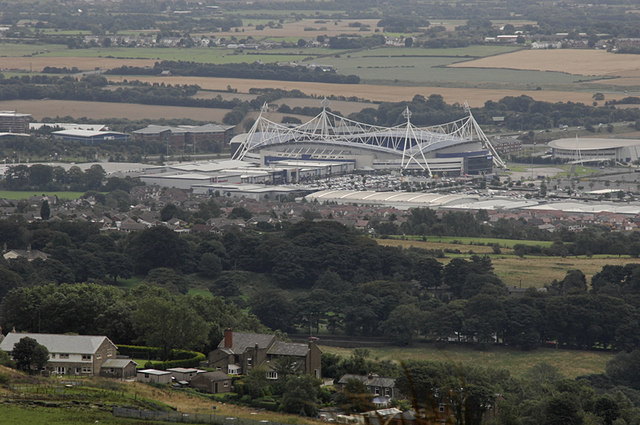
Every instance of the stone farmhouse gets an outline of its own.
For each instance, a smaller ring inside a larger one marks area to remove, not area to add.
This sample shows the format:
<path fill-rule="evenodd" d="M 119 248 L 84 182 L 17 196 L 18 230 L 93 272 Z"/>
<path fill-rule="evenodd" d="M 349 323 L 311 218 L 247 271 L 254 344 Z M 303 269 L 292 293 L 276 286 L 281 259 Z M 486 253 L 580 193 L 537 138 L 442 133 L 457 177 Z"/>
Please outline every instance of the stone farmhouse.
<path fill-rule="evenodd" d="M 278 363 L 287 362 L 292 372 L 308 374 L 320 378 L 321 374 L 321 352 L 317 345 L 311 341 L 307 344 L 303 343 L 291 343 L 278 340 L 274 335 L 236 332 L 227 329 L 222 340 L 216 349 L 209 353 L 208 359 L 210 367 L 214 367 L 225 373 L 232 375 L 245 374 L 253 368 L 258 367 L 265 367 L 267 379 L 278 380 Z"/>

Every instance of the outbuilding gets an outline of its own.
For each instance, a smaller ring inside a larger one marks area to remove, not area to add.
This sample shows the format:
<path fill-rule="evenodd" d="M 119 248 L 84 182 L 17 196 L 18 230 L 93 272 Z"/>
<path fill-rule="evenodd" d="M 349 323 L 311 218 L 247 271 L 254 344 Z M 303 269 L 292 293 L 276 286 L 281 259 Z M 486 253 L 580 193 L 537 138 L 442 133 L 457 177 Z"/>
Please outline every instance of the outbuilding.
<path fill-rule="evenodd" d="M 145 369 L 137 371 L 136 380 L 140 382 L 152 383 L 163 384 L 167 384 L 171 382 L 171 372 L 153 369 Z"/>
<path fill-rule="evenodd" d="M 231 391 L 231 378 L 226 374 L 220 371 L 216 371 L 214 372 L 207 372 L 198 374 L 191 379 L 190 385 L 195 388 L 202 391 L 215 394 L 229 392 Z"/>
<path fill-rule="evenodd" d="M 100 376 L 122 379 L 132 378 L 136 376 L 136 371 L 137 363 L 129 358 L 124 358 L 120 359 L 116 358 L 117 359 L 109 359 L 104 362 L 101 367 L 100 372 Z"/>

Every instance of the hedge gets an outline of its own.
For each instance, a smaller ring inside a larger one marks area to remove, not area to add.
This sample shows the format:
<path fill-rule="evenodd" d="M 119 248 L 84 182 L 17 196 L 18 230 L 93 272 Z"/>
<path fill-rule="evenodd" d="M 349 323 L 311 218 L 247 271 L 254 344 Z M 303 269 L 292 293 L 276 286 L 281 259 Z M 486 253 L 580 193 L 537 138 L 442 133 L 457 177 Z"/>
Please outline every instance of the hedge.
<path fill-rule="evenodd" d="M 149 361 L 139 367 L 150 367 L 161 370 L 178 367 L 198 367 L 202 361 L 206 360 L 206 356 L 202 353 L 194 351 L 175 349 L 170 351 L 169 360 L 163 361 L 158 359 L 162 351 L 161 347 L 154 347 L 127 345 L 118 345 L 118 350 L 120 354 L 139 359 L 148 359 Z"/>

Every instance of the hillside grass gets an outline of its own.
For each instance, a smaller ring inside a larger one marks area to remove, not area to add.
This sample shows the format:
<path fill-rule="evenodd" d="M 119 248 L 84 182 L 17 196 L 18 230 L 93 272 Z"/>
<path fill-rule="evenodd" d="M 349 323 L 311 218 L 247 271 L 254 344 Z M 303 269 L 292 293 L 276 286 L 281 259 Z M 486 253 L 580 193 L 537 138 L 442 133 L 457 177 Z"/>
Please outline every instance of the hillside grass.
<path fill-rule="evenodd" d="M 452 362 L 498 369 L 507 369 L 513 376 L 521 377 L 532 367 L 540 363 L 547 363 L 558 368 L 565 377 L 572 378 L 588 374 L 603 373 L 607 362 L 613 357 L 613 353 L 604 352 L 541 348 L 531 351 L 523 351 L 502 347 L 492 347 L 487 351 L 479 351 L 469 346 L 455 345 L 448 345 L 443 348 L 437 348 L 434 344 L 418 343 L 410 347 L 390 347 L 368 348 L 371 354 L 371 358 L 396 362 L 409 361 L 423 361 Z M 352 349 L 336 347 L 321 346 L 323 353 L 332 353 L 347 356 L 351 355 Z"/>

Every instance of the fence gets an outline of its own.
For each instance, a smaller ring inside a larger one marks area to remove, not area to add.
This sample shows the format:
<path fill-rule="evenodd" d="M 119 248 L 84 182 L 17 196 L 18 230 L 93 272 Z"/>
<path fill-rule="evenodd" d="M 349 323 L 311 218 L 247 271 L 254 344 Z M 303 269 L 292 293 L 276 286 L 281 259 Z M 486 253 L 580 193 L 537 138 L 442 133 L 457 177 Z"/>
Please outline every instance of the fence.
<path fill-rule="evenodd" d="M 198 423 L 222 425 L 286 425 L 280 423 L 263 420 L 256 420 L 224 416 L 212 414 L 184 413 L 171 411 L 167 412 L 143 410 L 117 407 L 113 407 L 112 414 L 117 417 L 142 419 L 154 421 L 176 422 L 185 423 Z"/>

